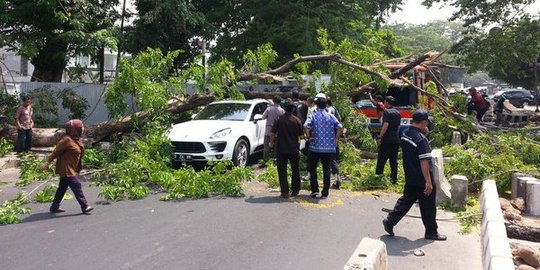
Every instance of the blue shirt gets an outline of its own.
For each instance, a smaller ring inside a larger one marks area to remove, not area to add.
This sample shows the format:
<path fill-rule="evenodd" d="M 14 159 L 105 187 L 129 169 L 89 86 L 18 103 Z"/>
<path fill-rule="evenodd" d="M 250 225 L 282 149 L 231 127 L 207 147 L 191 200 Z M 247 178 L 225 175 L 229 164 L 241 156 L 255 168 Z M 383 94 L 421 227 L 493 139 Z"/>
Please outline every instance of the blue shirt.
<path fill-rule="evenodd" d="M 430 176 L 432 176 L 431 165 L 431 161 L 432 157 L 431 153 L 431 149 L 428 141 L 424 134 L 422 134 L 421 130 L 413 126 L 411 126 L 402 133 L 401 142 L 403 154 L 403 165 L 406 183 L 408 185 L 425 188 L 425 180 L 421 170 L 420 161 L 423 160 L 430 160 Z"/>
<path fill-rule="evenodd" d="M 314 152 L 323 153 L 336 153 L 336 142 L 335 138 L 337 130 L 343 127 L 341 123 L 332 114 L 327 112 L 323 109 L 318 109 L 305 121 L 304 127 L 310 130 L 310 133 L 313 140 L 310 144 L 310 151 Z"/>

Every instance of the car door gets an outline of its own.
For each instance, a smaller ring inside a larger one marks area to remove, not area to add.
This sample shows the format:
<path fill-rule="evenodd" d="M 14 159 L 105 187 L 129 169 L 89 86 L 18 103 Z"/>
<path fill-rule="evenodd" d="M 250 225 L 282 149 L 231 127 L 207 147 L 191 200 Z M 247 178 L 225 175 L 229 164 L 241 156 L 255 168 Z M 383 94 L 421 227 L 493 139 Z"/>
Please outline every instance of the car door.
<path fill-rule="evenodd" d="M 509 91 L 505 93 L 505 95 L 508 100 L 513 106 L 518 107 L 520 102 L 520 98 L 517 94 L 517 92 L 513 91 Z"/>
<path fill-rule="evenodd" d="M 264 140 L 266 120 L 265 119 L 261 120 L 255 121 L 255 115 L 259 114 L 262 115 L 268 106 L 268 102 L 262 102 L 255 105 L 251 115 L 250 122 L 252 123 L 251 126 L 251 132 L 252 136 L 253 136 L 251 140 L 253 145 L 252 144 L 252 149 L 256 149 L 257 147 L 262 145 L 264 144 Z"/>

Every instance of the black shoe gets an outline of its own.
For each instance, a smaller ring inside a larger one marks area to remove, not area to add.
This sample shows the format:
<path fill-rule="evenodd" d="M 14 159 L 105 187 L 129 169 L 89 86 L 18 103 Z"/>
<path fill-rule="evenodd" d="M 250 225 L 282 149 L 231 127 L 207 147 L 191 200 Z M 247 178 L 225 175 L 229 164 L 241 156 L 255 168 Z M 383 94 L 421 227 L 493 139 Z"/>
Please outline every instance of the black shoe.
<path fill-rule="evenodd" d="M 319 196 L 319 192 L 312 192 L 310 195 L 310 197 L 315 198 L 318 196 Z"/>
<path fill-rule="evenodd" d="M 51 214 L 52 212 L 53 214 L 65 212 L 66 211 L 60 208 L 56 209 L 52 209 L 52 208 L 49 210 Z"/>
<path fill-rule="evenodd" d="M 286 199 L 290 198 L 289 197 L 288 193 L 281 193 L 280 197 Z"/>
<path fill-rule="evenodd" d="M 447 237 L 444 235 L 437 233 L 435 234 L 425 235 L 425 239 L 430 240 L 440 241 L 444 241 L 447 240 Z"/>
<path fill-rule="evenodd" d="M 393 226 L 392 226 L 388 224 L 388 220 L 386 219 L 385 219 L 381 222 L 383 222 L 384 229 L 390 236 L 394 236 Z"/>
<path fill-rule="evenodd" d="M 90 206 L 88 206 L 84 209 L 82 209 L 82 213 L 85 214 L 86 214 L 92 211 L 94 208 Z"/>
<path fill-rule="evenodd" d="M 294 197 L 299 195 L 299 191 L 293 191 L 290 196 Z"/>

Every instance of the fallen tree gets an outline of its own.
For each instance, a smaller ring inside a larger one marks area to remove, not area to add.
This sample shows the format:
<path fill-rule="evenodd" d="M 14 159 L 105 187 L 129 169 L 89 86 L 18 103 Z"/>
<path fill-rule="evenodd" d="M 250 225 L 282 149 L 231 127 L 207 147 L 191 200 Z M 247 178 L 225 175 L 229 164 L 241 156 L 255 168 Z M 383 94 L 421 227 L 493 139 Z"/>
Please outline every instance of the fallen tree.
<path fill-rule="evenodd" d="M 133 127 L 133 122 L 135 119 L 140 122 L 144 121 L 148 115 L 146 112 L 137 112 L 135 114 L 112 120 L 103 122 L 93 125 L 86 126 L 84 136 L 89 143 L 93 143 L 98 142 L 113 134 L 129 132 Z M 174 98 L 169 101 L 166 111 L 172 114 L 177 114 L 191 110 L 201 106 L 207 105 L 215 100 L 215 95 L 194 95 L 187 98 Z M 47 147 L 54 146 L 65 133 L 64 129 L 52 128 L 33 128 L 33 145 L 36 146 Z M 17 134 L 16 126 L 6 125 L 2 133 L 14 141 L 16 140 Z"/>
<path fill-rule="evenodd" d="M 443 54 L 430 52 L 421 55 L 414 60 L 411 56 L 399 60 L 409 60 L 409 62 L 399 69 L 392 72 L 384 73 L 376 71 L 369 66 L 365 66 L 343 59 L 339 54 L 315 55 L 297 57 L 274 69 L 256 73 L 246 72 L 237 73 L 234 80 L 230 80 L 225 84 L 231 86 L 240 81 L 259 80 L 266 80 L 283 81 L 283 75 L 289 72 L 299 64 L 306 62 L 332 62 L 370 75 L 374 80 L 364 84 L 359 89 L 346 93 L 351 97 L 373 90 L 378 86 L 376 80 L 381 80 L 390 86 L 402 86 L 406 85 L 432 98 L 435 102 L 446 114 L 462 121 L 466 120 L 464 116 L 454 112 L 444 95 L 434 95 L 408 81 L 403 75 L 418 65 L 428 66 Z M 85 127 L 85 136 L 90 143 L 98 142 L 114 134 L 129 132 L 133 127 L 133 123 L 143 121 L 148 117 L 148 112 L 140 111 L 131 115 Z M 198 107 L 207 105 L 218 98 L 214 93 L 195 95 L 185 98 L 173 97 L 167 104 L 165 111 L 174 115 L 191 110 Z M 33 146 L 53 146 L 64 134 L 63 129 L 51 128 L 35 128 L 33 132 Z M 271 99 L 275 94 L 286 98 L 292 97 L 292 93 L 260 92 L 249 92 L 241 92 L 247 99 L 257 98 Z M 15 126 L 5 125 L 2 134 L 15 141 L 17 132 Z M 438 84 L 440 89 L 445 89 L 438 80 L 433 80 Z M 305 99 L 310 95 L 302 93 L 300 98 Z"/>

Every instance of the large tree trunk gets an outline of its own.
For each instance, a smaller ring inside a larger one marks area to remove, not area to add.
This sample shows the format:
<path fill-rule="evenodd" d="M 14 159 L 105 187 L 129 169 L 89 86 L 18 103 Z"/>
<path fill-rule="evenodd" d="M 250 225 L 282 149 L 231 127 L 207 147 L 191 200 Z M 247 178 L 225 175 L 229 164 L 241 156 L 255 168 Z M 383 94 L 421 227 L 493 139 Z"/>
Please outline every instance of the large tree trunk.
<path fill-rule="evenodd" d="M 31 81 L 52 82 L 61 82 L 62 78 L 63 71 L 66 65 L 66 52 L 67 45 L 56 41 L 55 42 L 54 38 L 47 41 L 46 45 L 44 47 L 36 56 L 32 58 L 31 62 L 34 66 L 34 70 L 32 76 Z"/>
<path fill-rule="evenodd" d="M 511 238 L 524 240 L 538 242 L 540 241 L 540 228 L 536 227 L 525 226 L 520 224 L 512 223 L 505 223 L 508 236 L 509 237 Z"/>
<path fill-rule="evenodd" d="M 133 128 L 132 123 L 132 115 L 121 118 L 103 122 L 93 125 L 86 126 L 84 136 L 88 143 L 93 143 L 98 142 L 113 134 L 128 132 Z M 201 96 L 195 95 L 185 99 L 174 99 L 170 100 L 166 111 L 172 114 L 176 114 L 191 110 L 200 106 L 203 106 L 208 104 L 215 100 L 215 96 L 211 95 Z M 50 147 L 55 145 L 62 137 L 65 133 L 64 129 L 50 128 L 33 128 L 33 136 L 32 145 L 42 147 Z M 15 126 L 5 124 L 3 129 L 0 132 L 3 137 L 7 137 L 15 142 L 17 137 L 17 130 Z M 138 112 L 133 115 L 140 122 L 145 120 L 147 116 L 147 112 Z"/>

